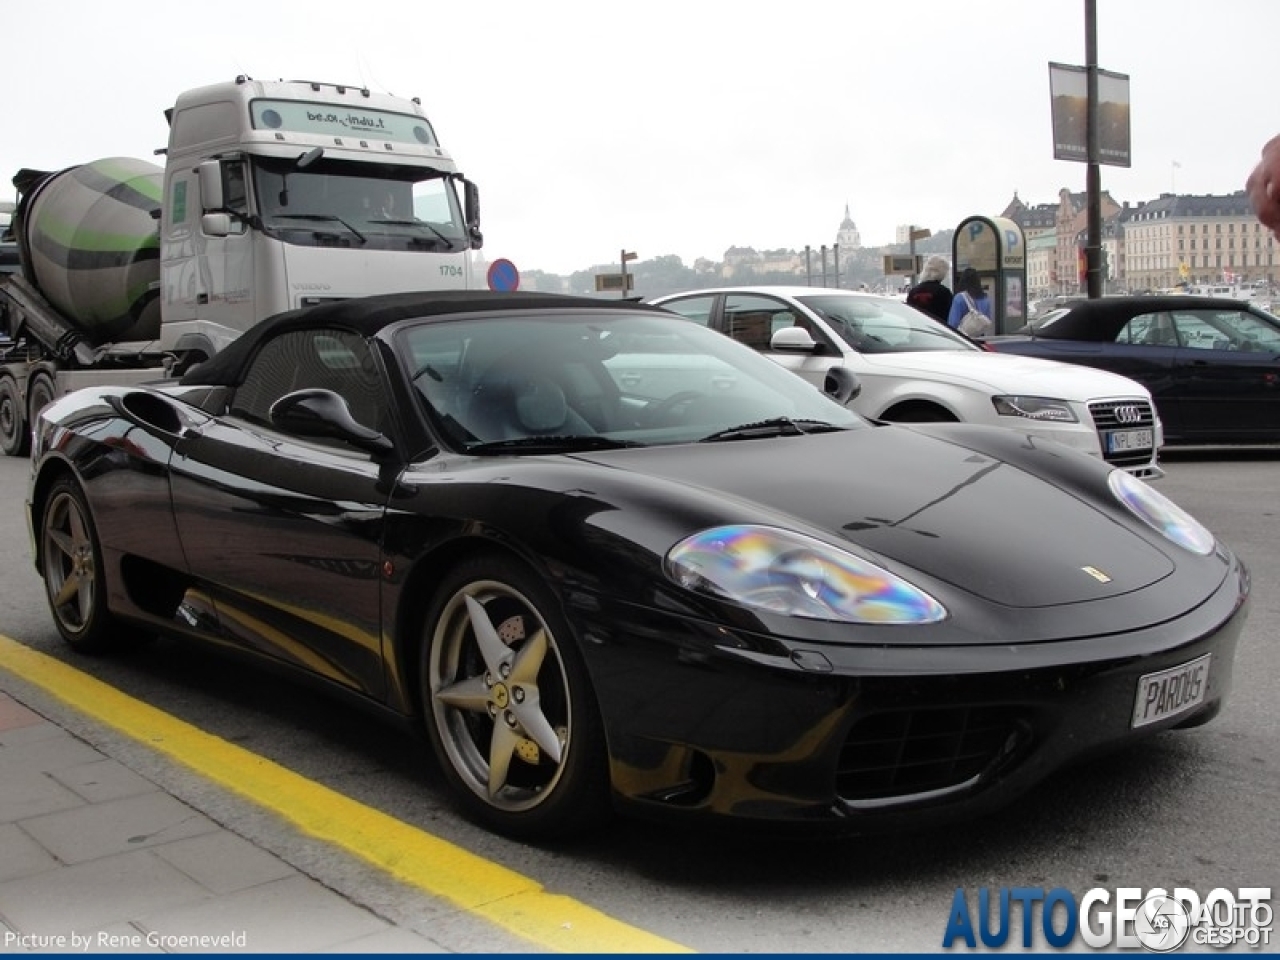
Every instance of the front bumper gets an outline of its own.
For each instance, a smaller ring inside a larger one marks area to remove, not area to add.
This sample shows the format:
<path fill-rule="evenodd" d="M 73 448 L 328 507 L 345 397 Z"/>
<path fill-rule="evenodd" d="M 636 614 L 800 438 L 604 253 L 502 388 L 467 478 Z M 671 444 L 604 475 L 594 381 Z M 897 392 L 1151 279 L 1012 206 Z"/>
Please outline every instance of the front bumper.
<path fill-rule="evenodd" d="M 1009 802 L 1065 765 L 1167 729 L 1198 724 L 1216 715 L 1230 689 L 1235 651 L 1247 614 L 1248 572 L 1235 560 L 1228 576 L 1211 597 L 1183 617 L 1134 632 L 1031 644 L 953 647 L 833 646 L 780 641 L 647 608 L 614 609 L 604 617 L 575 618 L 597 689 L 609 740 L 614 791 L 621 802 L 640 811 L 840 825 L 855 830 L 896 829 L 979 815 Z M 1204 656 L 1212 656 L 1205 697 L 1195 708 L 1138 729 L 1131 726 L 1139 678 Z"/>

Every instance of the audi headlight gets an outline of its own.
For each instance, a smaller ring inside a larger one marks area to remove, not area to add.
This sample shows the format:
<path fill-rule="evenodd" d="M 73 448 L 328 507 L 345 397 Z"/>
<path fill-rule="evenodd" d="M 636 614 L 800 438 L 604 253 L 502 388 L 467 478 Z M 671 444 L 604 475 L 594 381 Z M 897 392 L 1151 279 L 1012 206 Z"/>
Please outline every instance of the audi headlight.
<path fill-rule="evenodd" d="M 997 413 L 1002 416 L 1011 416 L 1043 421 L 1064 422 L 1079 422 L 1068 401 L 1042 397 L 1016 396 L 993 396 L 992 401 Z"/>
<path fill-rule="evenodd" d="M 731 525 L 714 528 L 686 538 L 670 550 L 665 561 L 666 574 L 681 587 L 783 615 L 862 624 L 920 624 L 940 621 L 948 615 L 944 607 L 931 596 L 874 563 L 800 534 L 780 529 L 754 525 Z"/>
<path fill-rule="evenodd" d="M 1210 554 L 1214 550 L 1215 538 L 1208 530 L 1185 511 L 1145 482 L 1122 470 L 1113 470 L 1108 480 L 1111 491 L 1129 510 L 1168 539 L 1191 552 L 1202 556 Z"/>

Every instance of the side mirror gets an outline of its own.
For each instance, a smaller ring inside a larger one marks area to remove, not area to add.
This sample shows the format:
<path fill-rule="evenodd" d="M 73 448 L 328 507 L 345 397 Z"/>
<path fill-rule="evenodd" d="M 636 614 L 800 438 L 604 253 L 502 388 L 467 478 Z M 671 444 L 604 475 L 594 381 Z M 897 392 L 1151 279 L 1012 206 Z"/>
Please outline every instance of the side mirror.
<path fill-rule="evenodd" d="M 813 338 L 809 331 L 803 327 L 797 326 L 788 326 L 779 329 L 772 335 L 769 348 L 775 351 L 813 353 L 817 351 L 819 345 Z"/>
<path fill-rule="evenodd" d="M 230 214 L 223 212 L 204 213 L 201 218 L 201 230 L 206 236 L 219 237 L 227 237 L 232 231 L 232 224 Z"/>
<path fill-rule="evenodd" d="M 269 415 L 271 424 L 295 435 L 305 437 L 338 439 L 377 456 L 392 453 L 395 447 L 386 436 L 355 421 L 345 400 L 332 390 L 312 388 L 292 392 L 277 400 L 270 408 Z"/>
<path fill-rule="evenodd" d="M 473 249 L 481 249 L 483 244 L 483 237 L 480 227 L 480 213 L 478 189 L 475 184 L 459 175 L 458 179 L 462 182 L 464 193 L 464 216 Z"/>
<path fill-rule="evenodd" d="M 860 382 L 856 375 L 846 367 L 840 366 L 833 366 L 827 370 L 823 383 L 823 393 L 835 400 L 842 405 L 846 405 L 860 394 L 861 386 Z"/>
<path fill-rule="evenodd" d="M 295 163 L 296 168 L 300 170 L 308 167 L 324 156 L 325 150 L 321 145 L 310 149 L 298 157 Z"/>
<path fill-rule="evenodd" d="M 221 163 L 217 160 L 207 160 L 202 162 L 196 167 L 200 193 L 202 211 L 206 212 L 223 210 L 225 206 Z"/>

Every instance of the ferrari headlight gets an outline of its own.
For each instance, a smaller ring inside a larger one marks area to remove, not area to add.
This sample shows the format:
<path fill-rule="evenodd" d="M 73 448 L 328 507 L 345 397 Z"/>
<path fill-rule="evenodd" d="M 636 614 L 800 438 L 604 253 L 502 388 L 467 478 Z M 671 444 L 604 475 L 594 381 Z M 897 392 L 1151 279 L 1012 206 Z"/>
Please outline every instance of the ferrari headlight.
<path fill-rule="evenodd" d="M 1077 417 L 1066 400 L 1029 396 L 993 396 L 992 401 L 997 413 L 1002 416 L 1022 417 L 1034 420 L 1061 422 L 1077 422 Z"/>
<path fill-rule="evenodd" d="M 781 529 L 754 525 L 729 525 L 708 530 L 682 540 L 666 555 L 666 574 L 682 587 L 783 615 L 864 624 L 920 624 L 940 621 L 947 616 L 945 608 L 931 596 L 875 564 L 806 536 Z"/>
<path fill-rule="evenodd" d="M 1185 511 L 1145 482 L 1122 470 L 1113 470 L 1108 480 L 1111 491 L 1129 510 L 1168 539 L 1191 552 L 1202 556 L 1210 554 L 1214 550 L 1215 538 L 1208 530 Z"/>

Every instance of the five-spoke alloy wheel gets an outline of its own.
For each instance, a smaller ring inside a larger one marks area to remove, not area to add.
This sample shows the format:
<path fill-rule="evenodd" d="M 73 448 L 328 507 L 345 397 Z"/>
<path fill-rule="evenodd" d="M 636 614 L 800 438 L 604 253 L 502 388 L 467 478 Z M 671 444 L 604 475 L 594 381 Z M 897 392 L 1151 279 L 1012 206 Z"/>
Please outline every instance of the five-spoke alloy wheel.
<path fill-rule="evenodd" d="M 73 647 L 82 652 L 99 652 L 114 646 L 118 639 L 115 623 L 106 606 L 107 593 L 98 538 L 84 494 L 74 480 L 64 477 L 55 483 L 46 502 L 41 527 L 41 565 L 48 602 L 59 633 Z"/>
<path fill-rule="evenodd" d="M 511 559 L 494 556 L 469 560 L 447 577 L 428 616 L 421 674 L 428 728 L 435 751 L 465 810 L 488 827 L 519 837 L 547 837 L 578 830 L 594 822 L 607 806 L 607 780 L 600 720 L 584 665 L 549 590 L 536 576 Z"/>

